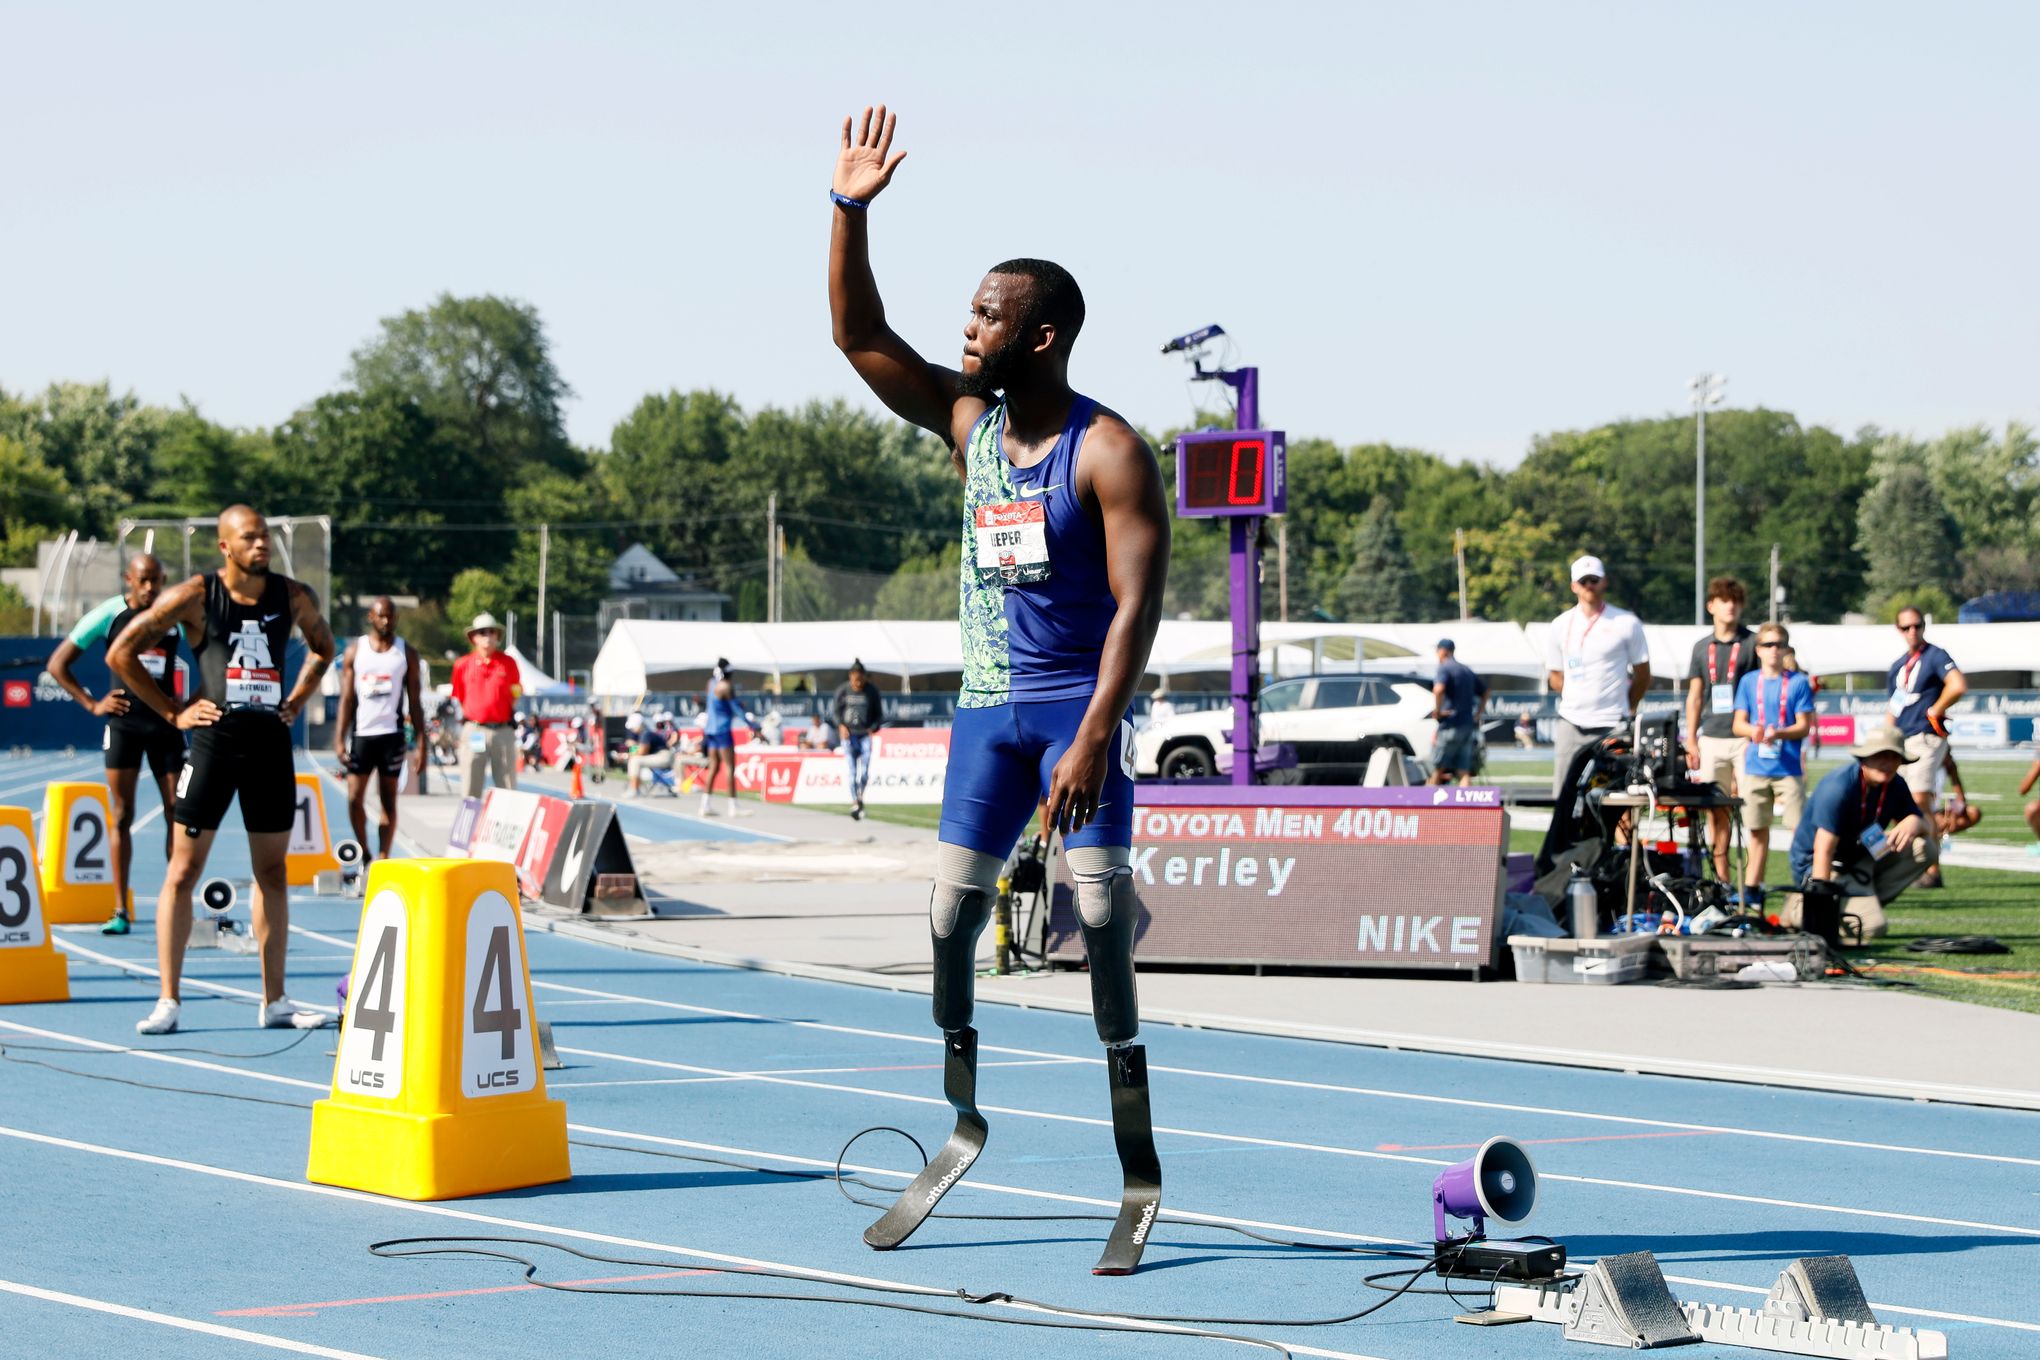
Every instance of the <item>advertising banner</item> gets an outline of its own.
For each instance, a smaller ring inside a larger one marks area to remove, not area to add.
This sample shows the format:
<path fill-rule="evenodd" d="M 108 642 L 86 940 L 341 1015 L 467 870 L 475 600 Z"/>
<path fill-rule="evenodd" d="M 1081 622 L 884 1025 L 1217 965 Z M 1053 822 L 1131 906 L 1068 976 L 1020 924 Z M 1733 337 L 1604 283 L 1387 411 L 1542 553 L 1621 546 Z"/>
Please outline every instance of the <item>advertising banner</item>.
<path fill-rule="evenodd" d="M 1135 948 L 1136 961 L 1475 971 L 1494 962 L 1508 825 L 1495 789 L 1203 789 L 1143 787 L 1135 818 L 1132 864 L 1141 913 Z M 1059 860 L 1047 939 L 1049 957 L 1072 963 L 1084 957 L 1068 871 Z"/>
<path fill-rule="evenodd" d="M 846 804 L 850 802 L 848 760 L 839 750 L 804 750 L 750 743 L 737 751 L 736 772 L 740 790 L 761 795 L 768 802 L 799 804 Z M 871 764 L 865 792 L 866 803 L 940 804 L 950 739 L 949 729 L 882 729 L 872 735 Z M 690 771 L 698 780 L 699 770 Z"/>

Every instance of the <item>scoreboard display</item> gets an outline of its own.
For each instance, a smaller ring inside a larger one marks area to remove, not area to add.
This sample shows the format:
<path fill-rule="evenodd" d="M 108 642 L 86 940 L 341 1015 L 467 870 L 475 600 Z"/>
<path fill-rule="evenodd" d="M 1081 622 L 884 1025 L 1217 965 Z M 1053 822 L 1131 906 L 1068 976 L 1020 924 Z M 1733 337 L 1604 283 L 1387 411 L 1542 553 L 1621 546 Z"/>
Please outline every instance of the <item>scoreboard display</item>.
<path fill-rule="evenodd" d="M 1366 788 L 1140 785 L 1136 797 L 1132 859 L 1140 916 L 1135 945 L 1135 962 L 1408 969 L 1470 973 L 1495 965 L 1508 836 L 1507 815 L 1497 788 Z M 1059 857 L 1046 941 L 1051 960 L 1075 964 L 1085 957 L 1070 875 Z"/>
<path fill-rule="evenodd" d="M 1183 434 L 1177 438 L 1177 515 L 1181 517 L 1263 516 L 1286 512 L 1286 455 L 1283 431 L 1236 430 Z"/>

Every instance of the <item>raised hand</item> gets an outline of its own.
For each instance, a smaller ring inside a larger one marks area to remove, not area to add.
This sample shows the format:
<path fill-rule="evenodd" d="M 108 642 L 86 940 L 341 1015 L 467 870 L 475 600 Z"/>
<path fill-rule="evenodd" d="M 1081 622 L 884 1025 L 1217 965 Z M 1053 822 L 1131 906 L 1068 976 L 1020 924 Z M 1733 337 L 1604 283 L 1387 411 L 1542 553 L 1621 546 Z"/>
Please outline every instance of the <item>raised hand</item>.
<path fill-rule="evenodd" d="M 834 192 L 861 202 L 868 202 L 889 184 L 894 172 L 907 155 L 904 151 L 895 153 L 890 150 L 897 118 L 880 105 L 874 110 L 867 105 L 853 137 L 853 117 L 846 117 L 842 130 L 841 148 L 832 186 Z"/>

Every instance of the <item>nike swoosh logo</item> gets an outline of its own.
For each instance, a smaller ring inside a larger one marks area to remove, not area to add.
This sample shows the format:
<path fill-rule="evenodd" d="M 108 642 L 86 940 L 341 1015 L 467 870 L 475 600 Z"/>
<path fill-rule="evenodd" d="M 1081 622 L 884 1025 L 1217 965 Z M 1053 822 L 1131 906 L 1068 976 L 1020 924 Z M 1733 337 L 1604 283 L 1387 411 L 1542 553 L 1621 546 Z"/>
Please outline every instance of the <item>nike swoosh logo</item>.
<path fill-rule="evenodd" d="M 1059 489 L 1065 484 L 1056 484 L 1052 486 L 1032 488 L 1016 488 L 1016 494 L 1024 498 L 1044 495 L 1051 491 Z"/>
<path fill-rule="evenodd" d="M 570 892 L 578 886 L 584 857 L 584 844 L 586 837 L 585 823 L 576 833 L 561 861 L 561 884 Z"/>
<path fill-rule="evenodd" d="M 271 623 L 284 616 L 280 614 L 273 614 L 271 615 L 265 615 L 262 620 L 263 626 Z"/>

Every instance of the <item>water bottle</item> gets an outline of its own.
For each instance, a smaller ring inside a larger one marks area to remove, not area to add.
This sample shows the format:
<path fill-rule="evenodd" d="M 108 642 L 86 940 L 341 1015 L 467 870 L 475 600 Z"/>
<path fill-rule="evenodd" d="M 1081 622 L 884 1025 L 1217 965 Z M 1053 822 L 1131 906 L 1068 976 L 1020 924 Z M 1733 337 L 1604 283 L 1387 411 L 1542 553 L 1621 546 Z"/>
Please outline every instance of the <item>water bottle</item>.
<path fill-rule="evenodd" d="M 1598 894 L 1591 880 L 1581 873 L 1577 863 L 1572 868 L 1566 891 L 1566 897 L 1573 937 L 1577 939 L 1592 939 L 1598 937 Z"/>

